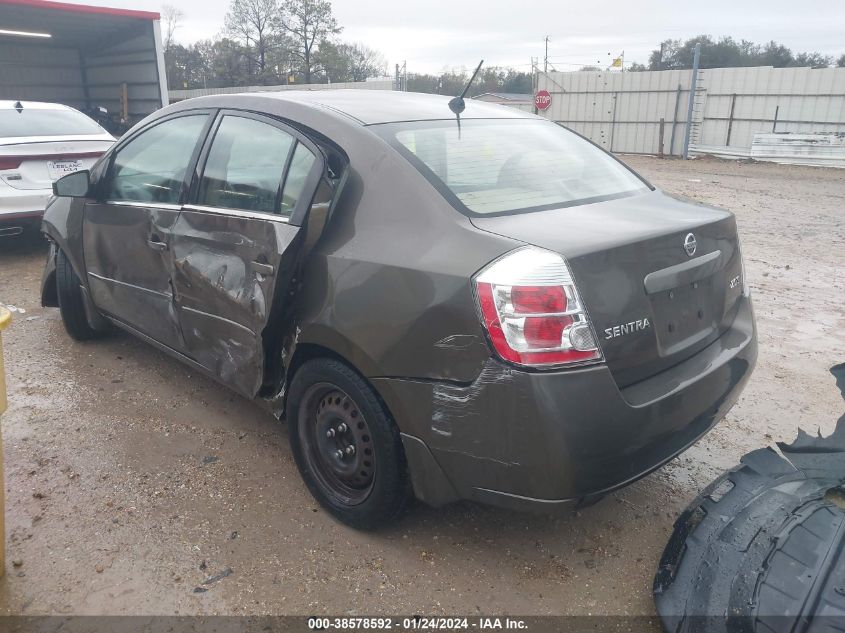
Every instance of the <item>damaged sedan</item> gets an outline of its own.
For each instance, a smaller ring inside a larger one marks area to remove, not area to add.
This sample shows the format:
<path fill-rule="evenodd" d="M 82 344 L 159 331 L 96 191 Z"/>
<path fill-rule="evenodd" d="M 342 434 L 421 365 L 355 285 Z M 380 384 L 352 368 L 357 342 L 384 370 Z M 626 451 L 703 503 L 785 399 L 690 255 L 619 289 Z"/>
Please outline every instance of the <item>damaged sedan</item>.
<path fill-rule="evenodd" d="M 394 519 L 413 496 L 436 507 L 462 498 L 507 508 L 550 510 L 586 504 L 651 472 L 692 445 L 727 413 L 749 378 L 756 359 L 756 330 L 733 214 L 676 198 L 660 192 L 605 151 L 565 128 L 531 114 L 473 101 L 456 114 L 445 97 L 360 90 L 223 95 L 192 99 L 162 109 L 132 128 L 93 168 L 58 180 L 42 226 L 52 245 L 43 279 L 42 304 L 59 307 L 68 334 L 79 340 L 99 337 L 117 325 L 287 419 L 293 455 L 310 491 L 335 517 L 358 528 L 373 528 Z"/>

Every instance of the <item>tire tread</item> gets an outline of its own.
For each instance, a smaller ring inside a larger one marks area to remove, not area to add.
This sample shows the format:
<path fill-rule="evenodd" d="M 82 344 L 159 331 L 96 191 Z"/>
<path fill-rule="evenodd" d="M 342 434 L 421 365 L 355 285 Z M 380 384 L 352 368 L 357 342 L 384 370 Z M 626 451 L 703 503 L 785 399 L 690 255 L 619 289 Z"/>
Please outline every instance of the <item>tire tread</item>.
<path fill-rule="evenodd" d="M 341 361 L 331 358 L 317 358 L 306 361 L 299 367 L 291 382 L 287 406 L 287 417 L 292 450 L 301 474 L 309 490 L 323 507 L 339 520 L 357 529 L 372 530 L 386 525 L 396 520 L 406 508 L 412 497 L 411 483 L 399 430 L 387 409 L 373 389 L 360 374 Z M 299 401 L 310 384 L 317 381 L 342 382 L 338 386 L 344 389 L 368 415 L 367 420 L 371 434 L 386 434 L 383 454 L 377 454 L 377 482 L 370 497 L 358 506 L 341 507 L 334 503 L 323 493 L 310 472 L 299 441 L 299 422 L 298 418 Z M 351 385 L 353 393 L 348 393 Z"/>
<path fill-rule="evenodd" d="M 87 319 L 83 297 L 79 279 L 65 254 L 62 250 L 58 250 L 56 256 L 56 286 L 59 307 L 65 329 L 72 338 L 78 341 L 83 341 L 96 338 L 103 333 L 91 327 Z"/>

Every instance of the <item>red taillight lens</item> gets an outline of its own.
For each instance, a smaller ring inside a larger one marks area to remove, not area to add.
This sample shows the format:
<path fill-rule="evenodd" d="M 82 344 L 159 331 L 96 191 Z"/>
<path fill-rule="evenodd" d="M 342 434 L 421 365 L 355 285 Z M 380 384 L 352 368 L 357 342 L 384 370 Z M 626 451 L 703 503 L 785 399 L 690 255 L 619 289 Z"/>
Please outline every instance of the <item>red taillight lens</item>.
<path fill-rule="evenodd" d="M 573 323 L 572 318 L 568 316 L 550 316 L 548 317 L 526 317 L 523 327 L 525 340 L 527 344 L 533 348 L 553 348 L 558 347 L 562 344 L 564 330 Z"/>
<path fill-rule="evenodd" d="M 525 248 L 513 252 L 492 264 L 475 277 L 475 283 L 483 322 L 495 350 L 504 359 L 521 365 L 538 366 L 562 365 L 601 359 L 601 355 L 573 280 L 562 257 L 554 253 L 534 248 Z"/>
<path fill-rule="evenodd" d="M 10 170 L 19 168 L 23 161 L 23 157 L 4 157 L 0 156 L 0 171 L 5 170 Z"/>
<path fill-rule="evenodd" d="M 512 288 L 511 299 L 515 312 L 521 314 L 565 312 L 567 307 L 567 299 L 563 288 L 559 286 L 517 286 Z"/>

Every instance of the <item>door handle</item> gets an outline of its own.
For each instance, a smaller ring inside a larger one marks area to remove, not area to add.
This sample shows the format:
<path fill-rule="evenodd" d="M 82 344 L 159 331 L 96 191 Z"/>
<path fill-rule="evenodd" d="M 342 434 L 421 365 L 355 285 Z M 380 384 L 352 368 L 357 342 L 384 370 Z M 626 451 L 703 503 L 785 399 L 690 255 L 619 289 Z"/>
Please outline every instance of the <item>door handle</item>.
<path fill-rule="evenodd" d="M 273 276 L 275 272 L 275 268 L 272 265 L 258 261 L 251 262 L 251 267 L 254 272 L 267 276 Z"/>
<path fill-rule="evenodd" d="M 147 241 L 148 246 L 152 249 L 158 251 L 164 251 L 168 250 L 168 244 L 155 238 L 158 236 L 153 236 L 153 238 Z"/>

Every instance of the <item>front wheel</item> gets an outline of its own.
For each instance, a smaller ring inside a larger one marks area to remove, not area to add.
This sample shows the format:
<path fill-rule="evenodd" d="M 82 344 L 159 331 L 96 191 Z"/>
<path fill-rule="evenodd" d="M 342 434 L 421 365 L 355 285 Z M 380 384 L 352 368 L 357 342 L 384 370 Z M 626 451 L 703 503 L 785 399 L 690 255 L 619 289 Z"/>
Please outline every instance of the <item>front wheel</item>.
<path fill-rule="evenodd" d="M 58 301 L 64 327 L 70 336 L 76 340 L 82 341 L 99 337 L 104 334 L 104 330 L 94 328 L 89 324 L 86 314 L 83 295 L 80 281 L 64 252 L 59 249 L 56 255 L 56 284 Z"/>
<path fill-rule="evenodd" d="M 315 498 L 334 516 L 345 523 L 359 529 L 373 529 L 388 523 L 397 517 L 406 505 L 411 495 L 411 489 L 404 452 L 398 429 L 387 411 L 365 380 L 346 365 L 334 359 L 316 359 L 305 362 L 295 374 L 289 390 L 286 409 L 292 451 L 304 481 Z"/>

